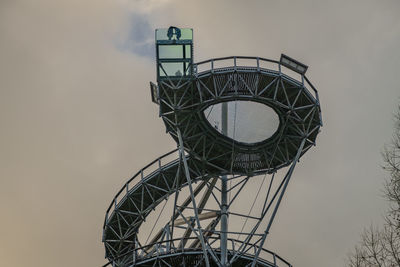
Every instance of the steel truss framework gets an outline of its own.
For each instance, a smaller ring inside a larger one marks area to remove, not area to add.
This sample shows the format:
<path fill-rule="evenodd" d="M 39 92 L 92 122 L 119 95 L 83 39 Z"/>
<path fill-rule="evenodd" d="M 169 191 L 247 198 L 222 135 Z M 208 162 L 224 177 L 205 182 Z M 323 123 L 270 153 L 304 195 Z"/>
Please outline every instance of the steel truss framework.
<path fill-rule="evenodd" d="M 107 211 L 103 231 L 103 238 L 109 263 L 105 265 L 124 266 L 292 266 L 274 253 L 263 248 L 281 201 L 296 165 L 302 155 L 315 143 L 316 137 L 322 124 L 320 106 L 317 91 L 303 74 L 298 81 L 282 72 L 281 64 L 277 61 L 253 57 L 230 57 L 204 61 L 193 66 L 194 73 L 189 79 L 182 77 L 167 77 L 158 81 L 154 98 L 160 107 L 160 114 L 166 126 L 167 132 L 176 140 L 178 148 L 153 161 L 133 176 L 116 195 Z M 267 140 L 250 144 L 238 142 L 218 132 L 207 120 L 204 114 L 205 109 L 218 103 L 238 100 L 262 103 L 272 108 L 279 115 L 280 125 L 275 134 Z M 268 189 L 262 200 L 263 205 L 257 216 L 242 212 L 236 213 L 231 208 L 250 180 L 257 175 L 264 175 Z M 161 229 L 149 239 L 144 242 L 138 236 L 139 230 L 150 213 L 169 200 L 173 201 L 172 214 Z M 252 222 L 252 227 L 244 231 L 221 231 L 221 218 L 224 214 L 224 209 L 229 218 L 238 217 Z M 222 202 L 219 193 L 223 191 L 221 177 L 228 177 L 230 184 L 228 191 L 231 196 L 226 204 Z M 223 234 L 227 236 L 228 246 L 221 250 L 221 238 Z M 255 63 L 243 66 L 237 63 L 241 58 Z M 189 189 L 189 195 L 185 198 L 180 197 L 181 189 Z M 276 69 L 260 67 L 266 62 L 276 65 Z M 275 173 L 287 166 L 285 173 L 279 177 Z M 221 67 L 219 63 L 231 60 L 232 63 Z M 227 256 L 225 260 L 221 256 L 224 252 Z M 267 223 L 262 230 L 262 221 Z"/>

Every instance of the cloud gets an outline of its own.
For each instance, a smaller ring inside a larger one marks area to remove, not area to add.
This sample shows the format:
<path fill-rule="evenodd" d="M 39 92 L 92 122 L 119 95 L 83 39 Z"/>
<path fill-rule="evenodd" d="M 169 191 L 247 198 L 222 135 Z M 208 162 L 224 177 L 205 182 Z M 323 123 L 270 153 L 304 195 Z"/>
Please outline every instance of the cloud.
<path fill-rule="evenodd" d="M 149 21 L 149 18 L 147 14 L 134 13 L 130 17 L 127 32 L 123 33 L 119 36 L 117 38 L 115 42 L 116 48 L 121 51 L 125 52 L 127 51 L 139 56 L 148 58 L 152 60 L 155 59 L 154 29 L 152 27 Z"/>

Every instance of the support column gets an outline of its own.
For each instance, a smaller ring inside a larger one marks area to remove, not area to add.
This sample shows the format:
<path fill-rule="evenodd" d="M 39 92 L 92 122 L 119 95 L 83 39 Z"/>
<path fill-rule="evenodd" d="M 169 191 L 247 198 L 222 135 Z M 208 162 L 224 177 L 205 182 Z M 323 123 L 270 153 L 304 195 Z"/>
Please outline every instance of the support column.
<path fill-rule="evenodd" d="M 227 195 L 228 197 L 227 179 L 227 175 L 223 175 L 221 178 L 221 237 L 220 241 L 221 257 L 221 264 L 223 267 L 227 266 L 228 261 L 227 256 L 227 242 L 228 220 L 228 202 Z M 221 114 L 222 134 L 228 136 L 228 125 L 227 121 L 228 107 L 228 103 L 223 101 L 222 106 Z"/>
<path fill-rule="evenodd" d="M 256 262 L 258 258 L 263 247 L 265 241 L 269 233 L 272 224 L 275 218 L 276 214 L 286 190 L 289 182 L 293 173 L 295 167 L 303 151 L 304 146 L 307 139 L 304 137 L 297 152 L 296 156 L 293 161 L 286 175 L 285 179 L 286 179 L 281 192 L 274 209 L 270 219 L 267 227 L 262 237 L 261 241 L 253 259 L 253 261 L 251 267 L 255 267 L 256 266 Z"/>
<path fill-rule="evenodd" d="M 200 222 L 198 215 L 198 211 L 195 200 L 195 197 L 192 186 L 192 181 L 190 177 L 189 168 L 187 162 L 187 161 L 184 150 L 182 134 L 179 128 L 177 130 L 179 142 L 179 146 L 180 156 L 184 166 L 185 175 L 187 179 L 190 195 L 193 207 L 195 217 L 195 221 L 197 222 L 198 231 L 198 235 L 202 245 L 202 248 L 204 256 L 206 267 L 210 267 L 208 256 L 206 250 L 206 246 Z"/>

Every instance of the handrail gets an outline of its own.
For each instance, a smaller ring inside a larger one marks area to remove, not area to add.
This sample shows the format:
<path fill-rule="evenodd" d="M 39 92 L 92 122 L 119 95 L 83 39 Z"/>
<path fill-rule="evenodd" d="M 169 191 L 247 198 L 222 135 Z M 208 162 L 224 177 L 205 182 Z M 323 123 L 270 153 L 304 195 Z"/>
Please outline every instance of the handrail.
<path fill-rule="evenodd" d="M 261 71 L 261 70 L 278 73 L 279 75 L 283 75 L 290 80 L 293 80 L 300 83 L 304 85 L 304 82 L 306 82 L 313 92 L 313 96 L 319 104 L 319 99 L 318 92 L 306 76 L 301 74 L 297 74 L 302 78 L 300 79 L 296 79 L 290 76 L 287 72 L 281 70 L 288 70 L 293 71 L 284 66 L 280 64 L 280 61 L 265 58 L 261 57 L 245 56 L 229 56 L 227 57 L 222 57 L 209 59 L 202 61 L 193 64 L 195 68 L 195 73 L 196 77 L 199 73 L 201 73 L 209 71 L 213 72 L 216 70 L 227 68 L 234 68 L 234 70 L 237 70 L 237 67 L 242 68 L 253 68 L 258 70 L 256 71 Z M 254 65 L 246 66 L 242 66 L 237 64 L 237 59 L 247 59 L 256 61 Z M 260 67 L 260 62 L 267 62 L 276 64 L 278 71 L 266 68 Z M 234 60 L 233 64 L 228 64 L 223 67 L 218 67 L 216 68 L 214 63 L 221 61 L 228 60 L 233 59 Z M 210 63 L 210 67 L 208 70 L 201 72 L 198 71 L 199 67 L 208 63 Z"/>
<path fill-rule="evenodd" d="M 148 251 L 148 247 L 159 246 L 168 243 L 185 240 L 187 241 L 192 240 L 198 240 L 198 237 L 190 237 L 186 238 L 178 238 L 166 240 L 161 241 L 146 245 L 138 247 L 136 247 L 132 250 L 131 250 L 108 262 L 101 267 L 106 267 L 112 264 L 116 260 L 123 258 L 130 254 L 136 253 L 139 251 Z M 290 263 L 275 253 L 265 248 L 260 249 L 271 256 L 274 260 L 278 259 L 280 261 L 286 265 L 284 266 L 293 267 Z M 182 253 L 193 251 L 196 249 L 189 249 L 182 247 L 171 247 L 168 252 L 166 251 L 168 254 L 181 252 Z M 149 259 L 155 256 L 165 255 L 159 253 L 155 254 L 147 253 L 146 256 L 139 258 L 142 260 Z M 233 242 L 243 244 L 243 240 L 240 240 L 232 238 L 228 238 L 229 243 Z M 261 262 L 272 263 L 262 258 L 258 258 L 257 261 Z M 250 257 L 255 256 L 248 253 L 243 253 L 241 257 L 245 256 Z M 258 245 L 249 243 L 248 245 L 257 249 L 259 249 Z M 208 239 L 219 240 L 219 238 L 210 236 Z M 236 250 L 228 250 L 232 252 L 236 252 Z"/>
<path fill-rule="evenodd" d="M 231 59 L 235 59 L 233 58 L 240 59 L 257 59 L 268 62 L 280 64 L 280 62 L 275 60 L 265 58 L 261 57 L 245 56 L 227 56 L 229 57 L 224 57 L 214 58 L 198 62 L 199 63 L 194 63 L 194 65 L 199 65 L 207 63 L 213 61 L 217 61 Z"/>
<path fill-rule="evenodd" d="M 178 151 L 178 149 L 175 149 L 159 157 L 151 162 L 141 169 L 127 181 L 121 189 L 120 189 L 112 200 L 107 210 L 106 209 L 106 214 L 104 222 L 103 229 L 107 228 L 106 227 L 107 221 L 109 218 L 110 209 L 111 210 L 113 206 L 117 205 L 117 200 L 120 196 L 123 191 L 129 191 L 129 186 L 132 181 L 139 176 L 146 170 L 156 163 L 158 163 L 158 167 L 156 170 L 161 169 L 159 168 L 164 167 L 177 160 L 176 158 L 170 161 L 164 166 L 161 163 L 161 161 L 169 156 L 174 153 Z M 149 173 L 152 174 L 153 172 Z"/>

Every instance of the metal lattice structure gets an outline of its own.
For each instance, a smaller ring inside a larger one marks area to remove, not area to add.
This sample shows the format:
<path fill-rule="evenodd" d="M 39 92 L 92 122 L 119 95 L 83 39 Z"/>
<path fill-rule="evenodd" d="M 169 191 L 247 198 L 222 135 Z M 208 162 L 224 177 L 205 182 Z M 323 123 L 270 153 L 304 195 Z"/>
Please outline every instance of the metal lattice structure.
<path fill-rule="evenodd" d="M 103 238 L 108 266 L 291 266 L 288 262 L 264 247 L 272 224 L 297 162 L 304 153 L 313 146 L 322 123 L 320 106 L 317 91 L 304 74 L 308 67 L 284 55 L 278 61 L 255 57 L 230 57 L 213 59 L 193 64 L 192 29 L 171 28 L 156 30 L 157 60 L 157 85 L 151 83 L 152 99 L 158 106 L 167 131 L 177 143 L 177 149 L 158 158 L 136 173 L 118 192 L 107 211 L 103 231 Z M 227 103 L 237 101 L 256 102 L 270 107 L 279 117 L 279 126 L 273 135 L 261 141 L 252 143 L 240 142 L 227 135 Z M 222 103 L 222 130 L 217 130 L 208 119 L 204 110 Z M 246 188 L 257 181 L 261 182 L 254 194 L 246 195 Z M 249 204 L 255 194 L 251 207 L 240 210 L 245 200 Z M 299 78 L 287 75 L 290 71 Z M 258 206 L 257 215 L 251 213 Z"/>

